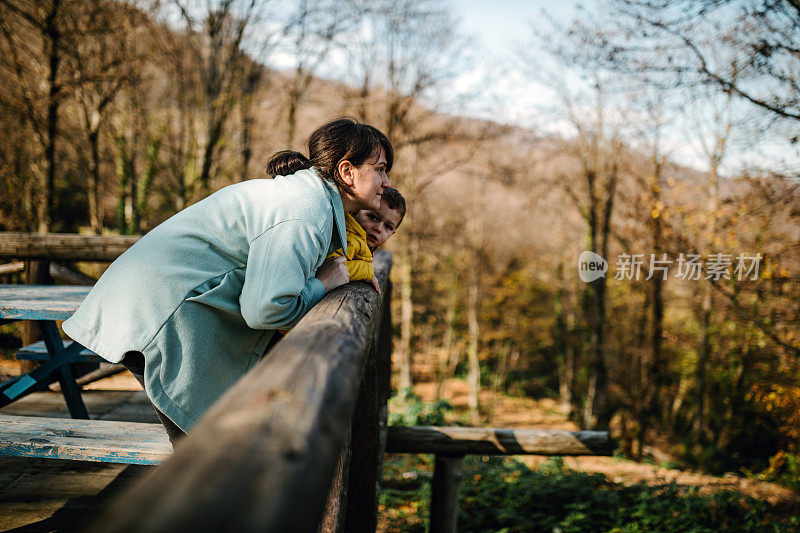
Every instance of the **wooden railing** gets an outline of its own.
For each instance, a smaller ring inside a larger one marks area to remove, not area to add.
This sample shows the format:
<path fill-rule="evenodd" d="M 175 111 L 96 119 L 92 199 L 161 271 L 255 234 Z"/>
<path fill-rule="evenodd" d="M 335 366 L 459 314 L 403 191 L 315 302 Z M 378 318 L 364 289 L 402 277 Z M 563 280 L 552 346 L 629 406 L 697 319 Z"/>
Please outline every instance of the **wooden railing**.
<path fill-rule="evenodd" d="M 390 335 L 389 302 L 366 283 L 349 284 L 329 293 L 263 359 L 210 409 L 170 458 L 147 479 L 122 497 L 97 524 L 97 531 L 315 531 L 320 524 L 327 530 L 374 531 L 377 517 L 377 492 L 385 427 L 380 421 L 386 395 Z M 374 265 L 384 295 L 392 294 L 389 286 L 390 254 L 377 253 Z"/>
<path fill-rule="evenodd" d="M 387 452 L 402 453 L 435 453 L 434 473 L 432 481 L 429 532 L 434 533 L 451 533 L 456 531 L 458 511 L 458 499 L 464 455 L 611 455 L 613 443 L 607 431 L 573 431 L 492 428 L 484 427 L 408 427 L 394 426 L 388 428 Z"/>
<path fill-rule="evenodd" d="M 3 232 L 0 235 L 0 258 L 35 260 L 69 260 L 110 262 L 114 260 L 138 240 L 141 236 L 90 236 L 74 234 L 47 234 Z"/>

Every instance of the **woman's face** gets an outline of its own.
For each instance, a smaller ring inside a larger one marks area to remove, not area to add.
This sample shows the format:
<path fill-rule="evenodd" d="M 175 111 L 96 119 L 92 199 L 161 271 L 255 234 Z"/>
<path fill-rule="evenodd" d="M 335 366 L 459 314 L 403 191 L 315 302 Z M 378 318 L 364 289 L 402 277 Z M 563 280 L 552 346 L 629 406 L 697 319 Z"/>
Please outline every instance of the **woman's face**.
<path fill-rule="evenodd" d="M 353 194 L 348 195 L 349 205 L 344 208 L 349 211 L 360 209 L 369 209 L 378 210 L 380 207 L 381 195 L 385 187 L 389 187 L 391 184 L 386 173 L 387 162 L 384 151 L 382 147 L 377 158 L 365 161 L 360 167 L 354 167 L 347 162 L 340 163 L 340 173 L 343 179 L 353 190 Z M 343 168 L 343 163 L 348 163 Z"/>

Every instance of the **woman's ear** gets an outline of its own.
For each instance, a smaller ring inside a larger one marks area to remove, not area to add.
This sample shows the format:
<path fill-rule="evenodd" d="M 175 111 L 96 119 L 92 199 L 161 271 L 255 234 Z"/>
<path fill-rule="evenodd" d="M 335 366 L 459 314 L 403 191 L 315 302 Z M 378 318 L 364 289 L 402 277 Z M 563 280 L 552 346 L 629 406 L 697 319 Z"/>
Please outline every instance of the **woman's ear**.
<path fill-rule="evenodd" d="M 354 172 L 355 168 L 348 160 L 344 160 L 339 162 L 338 167 L 339 174 L 342 179 L 347 186 L 353 187 L 355 179 Z"/>

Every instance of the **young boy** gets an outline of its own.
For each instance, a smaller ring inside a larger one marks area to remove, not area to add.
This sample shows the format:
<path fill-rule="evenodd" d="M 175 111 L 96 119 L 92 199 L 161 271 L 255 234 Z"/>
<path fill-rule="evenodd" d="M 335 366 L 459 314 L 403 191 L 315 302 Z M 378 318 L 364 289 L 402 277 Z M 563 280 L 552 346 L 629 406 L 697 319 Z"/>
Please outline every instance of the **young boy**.
<path fill-rule="evenodd" d="M 406 205 L 404 197 L 394 188 L 389 187 L 384 189 L 381 200 L 380 207 L 377 211 L 371 210 L 361 210 L 356 213 L 355 219 L 364 228 L 366 235 L 366 241 L 370 251 L 374 252 L 379 247 L 394 233 L 402 221 L 406 213 Z"/>
<path fill-rule="evenodd" d="M 370 283 L 380 293 L 378 282 L 374 274 L 372 253 L 387 241 L 390 236 L 394 233 L 404 217 L 406 210 L 404 197 L 394 188 L 388 187 L 383 190 L 379 210 L 362 210 L 356 211 L 354 216 L 346 211 L 345 216 L 347 242 L 347 250 L 344 255 L 341 248 L 327 257 L 335 257 L 346 256 L 345 264 L 350 274 L 350 281 L 362 280 Z M 269 351 L 289 330 L 280 330 L 275 332 L 265 351 Z"/>
<path fill-rule="evenodd" d="M 372 265 L 372 253 L 386 241 L 394 233 L 404 217 L 406 210 L 405 201 L 402 195 L 394 188 L 388 187 L 383 190 L 379 210 L 358 210 L 354 215 L 346 212 L 345 217 L 347 240 L 347 249 L 344 254 L 341 248 L 328 257 L 338 257 L 344 255 L 346 259 L 345 263 L 350 275 L 350 281 L 362 280 L 369 282 L 380 292 L 377 280 Z"/>

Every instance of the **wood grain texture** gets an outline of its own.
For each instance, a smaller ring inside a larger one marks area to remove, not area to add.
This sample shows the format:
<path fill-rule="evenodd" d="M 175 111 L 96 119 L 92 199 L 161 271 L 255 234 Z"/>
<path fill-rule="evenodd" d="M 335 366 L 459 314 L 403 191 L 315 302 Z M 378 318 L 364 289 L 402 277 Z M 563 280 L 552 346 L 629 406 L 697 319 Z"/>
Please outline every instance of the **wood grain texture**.
<path fill-rule="evenodd" d="M 400 453 L 427 453 L 493 455 L 611 455 L 612 445 L 608 432 L 602 431 L 578 431 L 574 432 L 555 430 L 509 429 L 474 427 L 441 427 L 421 426 L 411 427 L 393 426 L 388 428 L 387 452 Z"/>
<path fill-rule="evenodd" d="M 172 447 L 161 424 L 96 420 L 81 420 L 22 416 L 0 415 L 0 455 L 104 462 L 149 465 L 161 463 L 172 454 Z"/>
<path fill-rule="evenodd" d="M 356 282 L 332 291 L 304 317 L 274 349 L 216 403 L 176 449 L 176 453 L 147 480 L 122 497 L 95 525 L 95 531 L 132 532 L 181 531 L 316 531 L 320 523 L 334 472 L 352 417 L 368 349 L 380 315 L 380 297 L 367 283 Z M 389 254 L 375 254 L 375 268 L 382 287 L 386 287 L 391 261 Z"/>
<path fill-rule="evenodd" d="M 6 285 L 0 285 L 0 319 L 52 320 L 64 320 L 70 317 L 83 301 L 92 287 L 82 286 L 26 285 Z"/>
<path fill-rule="evenodd" d="M 73 234 L 47 234 L 12 232 L 0 232 L 0 258 L 17 259 L 46 259 L 95 261 L 110 262 L 114 260 L 137 241 L 141 236 L 92 236 Z"/>

